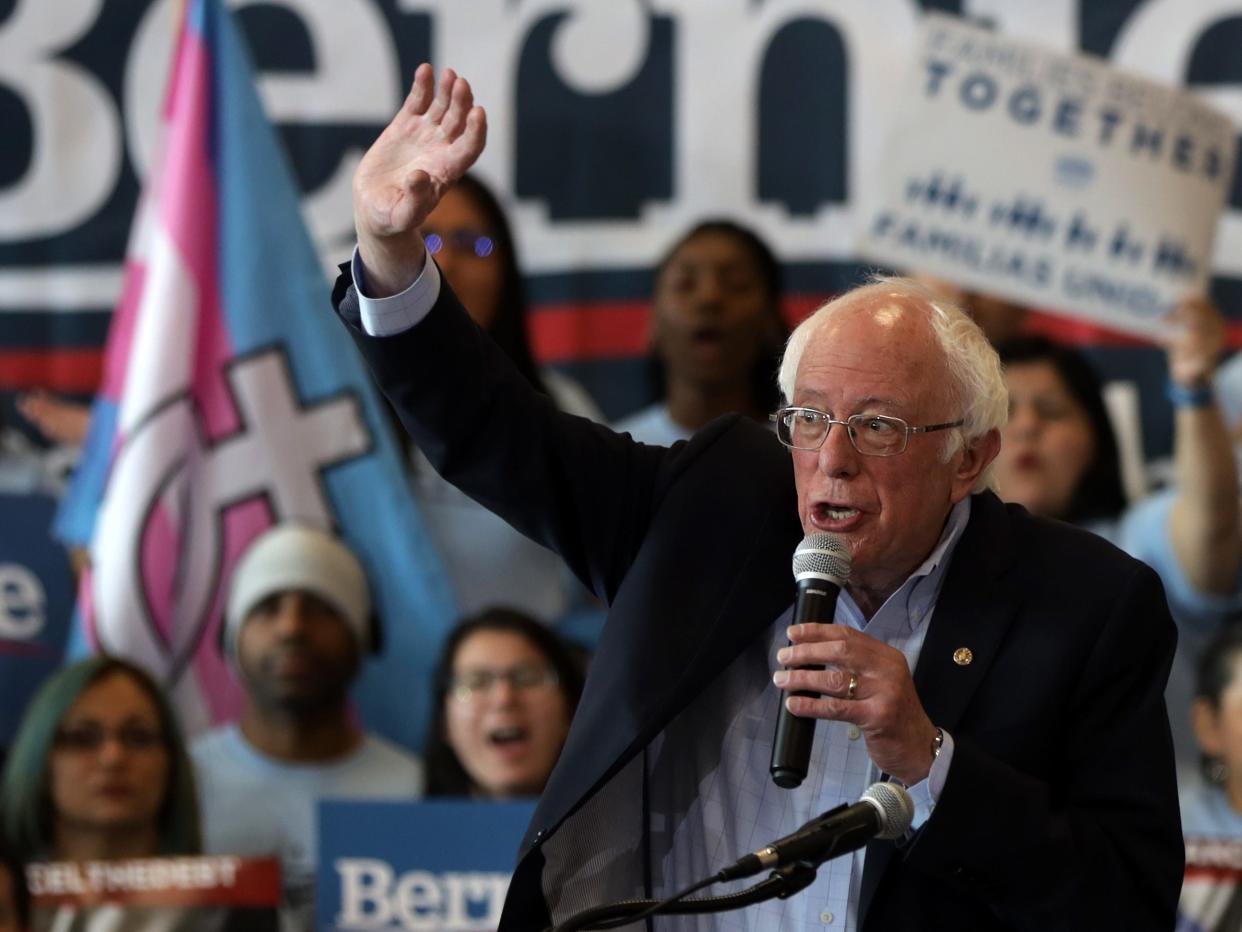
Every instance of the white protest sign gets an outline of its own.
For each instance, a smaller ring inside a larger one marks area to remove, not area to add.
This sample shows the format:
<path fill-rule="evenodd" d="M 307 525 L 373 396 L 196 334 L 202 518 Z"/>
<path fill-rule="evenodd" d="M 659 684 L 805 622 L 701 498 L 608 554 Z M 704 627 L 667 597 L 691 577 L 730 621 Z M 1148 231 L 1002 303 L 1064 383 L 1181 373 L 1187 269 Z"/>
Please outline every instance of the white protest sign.
<path fill-rule="evenodd" d="M 1098 59 L 1051 53 L 937 13 L 927 16 L 885 154 L 882 188 L 867 198 L 860 252 L 872 261 L 913 272 L 929 273 L 970 288 L 1049 310 L 1060 311 L 1139 334 L 1158 335 L 1163 328 L 1159 318 L 1189 291 L 1206 287 L 1216 223 L 1225 205 L 1234 162 L 1235 132 L 1229 119 L 1193 96 L 1116 70 Z"/>

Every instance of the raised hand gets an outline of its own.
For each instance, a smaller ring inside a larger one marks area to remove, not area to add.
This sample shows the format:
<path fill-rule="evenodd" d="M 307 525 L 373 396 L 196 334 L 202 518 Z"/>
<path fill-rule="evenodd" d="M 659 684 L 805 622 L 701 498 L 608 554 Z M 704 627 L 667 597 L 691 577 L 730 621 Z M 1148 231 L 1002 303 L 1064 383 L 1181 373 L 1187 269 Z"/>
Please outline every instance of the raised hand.
<path fill-rule="evenodd" d="M 1192 296 L 1182 301 L 1167 317 L 1175 328 L 1166 343 L 1170 378 L 1176 383 L 1189 387 L 1205 384 L 1211 380 L 1226 343 L 1226 326 L 1222 313 L 1204 297 Z"/>
<path fill-rule="evenodd" d="M 437 88 L 431 65 L 424 63 L 415 72 L 412 87 L 400 110 L 370 148 L 356 170 L 353 183 L 354 219 L 362 261 L 367 273 L 368 294 L 375 298 L 397 293 L 409 285 L 423 268 L 425 252 L 417 230 L 448 188 L 468 170 L 482 152 L 486 137 L 486 118 L 483 108 L 475 106 L 468 82 L 450 69 L 444 70 Z"/>

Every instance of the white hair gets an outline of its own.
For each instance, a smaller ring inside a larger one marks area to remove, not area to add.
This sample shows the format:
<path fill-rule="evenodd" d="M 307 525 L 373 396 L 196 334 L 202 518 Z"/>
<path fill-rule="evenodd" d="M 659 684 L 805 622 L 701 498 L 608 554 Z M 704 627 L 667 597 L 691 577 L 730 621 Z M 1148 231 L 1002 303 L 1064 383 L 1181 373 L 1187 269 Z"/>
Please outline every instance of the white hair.
<path fill-rule="evenodd" d="M 1004 426 L 1008 418 L 1008 396 L 998 355 L 979 327 L 961 308 L 912 279 L 897 277 L 875 277 L 868 283 L 841 295 L 821 306 L 796 328 L 787 342 L 778 374 L 779 387 L 787 405 L 792 401 L 798 369 L 804 352 L 819 329 L 842 313 L 872 299 L 895 298 L 923 312 L 943 354 L 950 382 L 951 399 L 961 412 L 964 425 L 948 432 L 943 453 L 944 461 L 950 459 L 962 446 Z M 993 468 L 991 463 L 975 483 L 974 492 L 995 487 Z"/>

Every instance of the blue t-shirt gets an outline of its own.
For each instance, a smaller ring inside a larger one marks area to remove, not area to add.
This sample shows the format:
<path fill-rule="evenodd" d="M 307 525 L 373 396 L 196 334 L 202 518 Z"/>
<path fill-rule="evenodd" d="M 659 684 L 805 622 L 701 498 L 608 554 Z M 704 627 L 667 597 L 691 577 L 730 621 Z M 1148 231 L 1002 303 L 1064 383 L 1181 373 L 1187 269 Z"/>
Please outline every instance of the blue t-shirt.
<path fill-rule="evenodd" d="M 1190 711 L 1193 698 L 1197 663 L 1204 649 L 1223 624 L 1242 613 L 1242 579 L 1238 580 L 1232 593 L 1225 595 L 1206 594 L 1196 590 L 1186 576 L 1173 551 L 1169 529 L 1170 514 L 1176 494 L 1176 489 L 1167 489 L 1146 498 L 1127 509 L 1118 520 L 1088 524 L 1086 528 L 1105 538 L 1155 570 L 1163 584 L 1172 616 L 1178 627 L 1178 644 L 1165 695 L 1172 731 L 1179 776 L 1190 780 L 1197 771 L 1199 754 L 1190 723 Z"/>

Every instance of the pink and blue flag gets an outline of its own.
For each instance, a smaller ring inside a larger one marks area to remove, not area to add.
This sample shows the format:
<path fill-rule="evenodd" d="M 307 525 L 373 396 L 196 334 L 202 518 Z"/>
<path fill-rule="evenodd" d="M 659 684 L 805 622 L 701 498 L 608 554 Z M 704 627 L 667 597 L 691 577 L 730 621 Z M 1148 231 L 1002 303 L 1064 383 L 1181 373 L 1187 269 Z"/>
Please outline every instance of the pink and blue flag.
<path fill-rule="evenodd" d="M 221 0 L 190 0 L 180 35 L 164 112 L 162 149 L 143 191 L 129 245 L 123 291 L 109 335 L 104 374 L 82 463 L 58 516 L 62 539 L 89 546 L 91 563 L 79 586 L 77 643 L 137 660 L 166 682 L 191 732 L 234 717 L 240 708 L 240 690 L 219 650 L 219 630 L 230 573 L 249 541 L 273 522 L 298 521 L 336 530 L 366 566 L 383 631 L 381 652 L 366 661 L 354 694 L 365 726 L 413 748 L 421 743 L 429 713 L 430 673 L 440 644 L 456 617 L 455 600 L 413 500 L 378 395 L 329 304 L 329 288 L 304 224 L 287 159 L 258 99 L 247 48 Z"/>

